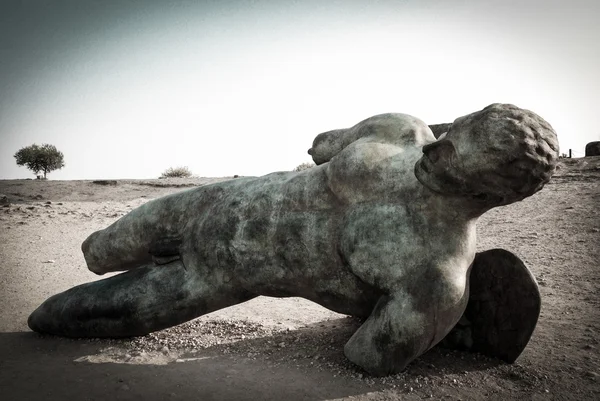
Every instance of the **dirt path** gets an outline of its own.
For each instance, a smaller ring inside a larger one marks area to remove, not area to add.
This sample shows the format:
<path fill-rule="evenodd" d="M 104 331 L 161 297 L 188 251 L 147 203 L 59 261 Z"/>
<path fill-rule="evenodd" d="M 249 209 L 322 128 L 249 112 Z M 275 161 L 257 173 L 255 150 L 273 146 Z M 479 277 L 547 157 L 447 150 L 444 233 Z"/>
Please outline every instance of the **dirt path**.
<path fill-rule="evenodd" d="M 79 246 L 84 238 L 151 198 L 223 179 L 155 180 L 119 180 L 116 185 L 101 185 L 86 181 L 46 181 L 24 180 L 0 181 L 0 193 L 7 196 L 10 206 L 0 208 L 0 392 L 6 400 L 101 400 L 270 399 L 311 400 L 354 399 L 364 400 L 427 399 L 497 400 L 600 399 L 600 299 L 598 295 L 600 287 L 600 158 L 565 160 L 551 183 L 540 193 L 520 203 L 491 211 L 482 218 L 478 227 L 480 250 L 498 247 L 510 250 L 524 260 L 539 281 L 543 304 L 539 323 L 527 349 L 512 366 L 475 354 L 455 352 L 436 347 L 411 364 L 405 372 L 388 378 L 371 378 L 345 360 L 341 348 L 359 323 L 354 319 L 336 314 L 308 301 L 296 298 L 276 299 L 263 297 L 208 315 L 194 321 L 138 339 L 90 341 L 40 336 L 27 330 L 27 315 L 50 295 L 98 277 L 87 271 Z"/>

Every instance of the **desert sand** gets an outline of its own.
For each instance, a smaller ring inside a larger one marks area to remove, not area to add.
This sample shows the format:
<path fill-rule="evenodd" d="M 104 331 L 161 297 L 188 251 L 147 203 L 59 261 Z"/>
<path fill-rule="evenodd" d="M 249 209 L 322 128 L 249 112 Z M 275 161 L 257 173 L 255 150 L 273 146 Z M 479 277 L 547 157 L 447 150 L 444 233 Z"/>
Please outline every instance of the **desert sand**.
<path fill-rule="evenodd" d="M 542 309 L 537 328 L 524 352 L 513 365 L 479 355 L 434 347 L 399 375 L 373 379 L 343 357 L 343 345 L 360 323 L 355 319 L 334 313 L 310 302 L 299 298 L 278 299 L 262 297 L 144 337 L 121 340 L 67 339 L 33 333 L 27 328 L 27 316 L 49 296 L 85 282 L 104 278 L 87 271 L 79 245 L 91 233 L 107 226 L 132 209 L 153 198 L 232 177 L 153 180 L 119 180 L 115 182 L 18 180 L 0 180 L 0 194 L 7 197 L 0 211 L 0 397 L 5 400 L 326 400 L 341 399 L 364 400 L 418 400 L 422 399 L 467 400 L 600 400 L 600 207 L 600 157 L 561 160 L 554 178 L 541 192 L 521 202 L 487 212 L 478 223 L 478 249 L 505 248 L 523 259 L 538 281 L 542 298 Z"/>

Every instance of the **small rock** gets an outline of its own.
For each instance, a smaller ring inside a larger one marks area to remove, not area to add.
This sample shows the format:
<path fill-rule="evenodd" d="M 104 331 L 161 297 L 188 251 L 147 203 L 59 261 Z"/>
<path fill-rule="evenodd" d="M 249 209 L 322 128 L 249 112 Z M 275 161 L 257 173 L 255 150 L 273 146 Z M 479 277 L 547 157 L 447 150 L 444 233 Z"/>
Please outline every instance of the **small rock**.
<path fill-rule="evenodd" d="M 52 264 L 56 262 L 53 260 L 49 260 L 42 262 L 45 263 Z"/>
<path fill-rule="evenodd" d="M 43 199 L 43 196 L 39 194 L 35 196 L 34 199 L 40 200 Z"/>
<path fill-rule="evenodd" d="M 91 182 L 94 184 L 101 185 L 117 186 L 116 185 L 118 184 L 116 180 L 96 180 Z"/>
<path fill-rule="evenodd" d="M 585 157 L 596 156 L 600 156 L 600 141 L 594 141 L 587 144 L 586 143 L 585 152 Z"/>
<path fill-rule="evenodd" d="M 49 205 L 53 203 L 51 201 L 47 201 L 46 200 L 45 204 Z"/>

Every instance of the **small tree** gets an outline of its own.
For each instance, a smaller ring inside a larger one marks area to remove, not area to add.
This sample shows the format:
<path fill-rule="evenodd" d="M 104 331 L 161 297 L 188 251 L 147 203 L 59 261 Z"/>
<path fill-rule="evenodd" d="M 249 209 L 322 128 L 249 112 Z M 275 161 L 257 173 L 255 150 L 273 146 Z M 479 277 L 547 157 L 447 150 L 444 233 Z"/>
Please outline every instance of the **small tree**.
<path fill-rule="evenodd" d="M 22 148 L 14 154 L 16 162 L 19 166 L 25 166 L 29 169 L 36 175 L 41 171 L 43 171 L 45 180 L 47 173 L 60 169 L 65 166 L 64 161 L 64 156 L 62 152 L 58 151 L 54 145 L 46 144 L 39 146 L 36 144 Z"/>

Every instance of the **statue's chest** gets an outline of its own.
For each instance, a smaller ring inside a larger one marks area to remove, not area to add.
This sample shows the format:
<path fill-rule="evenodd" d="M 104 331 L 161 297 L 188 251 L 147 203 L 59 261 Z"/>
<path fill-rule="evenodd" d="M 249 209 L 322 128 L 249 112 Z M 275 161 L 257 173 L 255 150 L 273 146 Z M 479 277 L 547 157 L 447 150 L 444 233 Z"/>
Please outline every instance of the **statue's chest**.
<path fill-rule="evenodd" d="M 347 214 L 341 238 L 342 253 L 348 262 L 351 271 L 364 281 L 378 288 L 390 290 L 399 285 L 405 287 L 427 279 L 427 275 L 435 275 L 438 269 L 450 264 L 454 266 L 458 276 L 466 272 L 471 261 L 469 254 L 474 253 L 474 241 L 469 240 L 469 232 L 463 227 L 451 224 L 430 214 L 403 205 L 387 205 L 357 207 Z M 435 280 L 455 282 L 454 277 L 446 277 L 446 272 L 437 277 L 431 277 Z"/>

